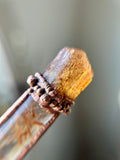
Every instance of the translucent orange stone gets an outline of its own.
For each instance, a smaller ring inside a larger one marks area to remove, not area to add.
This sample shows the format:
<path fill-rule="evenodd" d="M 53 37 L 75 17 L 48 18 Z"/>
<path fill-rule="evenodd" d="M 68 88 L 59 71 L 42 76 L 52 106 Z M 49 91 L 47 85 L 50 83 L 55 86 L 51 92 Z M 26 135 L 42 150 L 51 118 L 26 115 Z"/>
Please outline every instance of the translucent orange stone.
<path fill-rule="evenodd" d="M 81 50 L 74 48 L 63 48 L 59 53 L 55 59 L 50 63 L 43 74 L 43 75 L 52 86 L 53 84 L 53 86 L 59 94 L 73 100 L 80 94 L 80 92 L 84 90 L 92 80 L 93 76 L 93 72 L 90 64 L 86 54 L 83 50 Z"/>

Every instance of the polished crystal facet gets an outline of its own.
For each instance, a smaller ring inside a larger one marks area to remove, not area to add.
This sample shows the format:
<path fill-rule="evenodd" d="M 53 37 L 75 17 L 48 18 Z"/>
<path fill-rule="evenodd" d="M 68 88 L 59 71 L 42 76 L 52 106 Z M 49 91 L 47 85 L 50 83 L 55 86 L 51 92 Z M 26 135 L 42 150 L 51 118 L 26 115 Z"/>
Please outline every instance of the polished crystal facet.
<path fill-rule="evenodd" d="M 82 91 L 86 88 L 91 81 L 93 76 L 93 72 L 91 68 L 91 66 L 89 62 L 85 52 L 81 50 L 73 48 L 63 48 L 59 53 L 57 57 L 52 61 L 43 74 L 45 78 L 49 81 L 49 83 L 53 85 L 53 86 L 59 94 L 68 98 L 72 100 L 74 100 L 80 93 Z"/>

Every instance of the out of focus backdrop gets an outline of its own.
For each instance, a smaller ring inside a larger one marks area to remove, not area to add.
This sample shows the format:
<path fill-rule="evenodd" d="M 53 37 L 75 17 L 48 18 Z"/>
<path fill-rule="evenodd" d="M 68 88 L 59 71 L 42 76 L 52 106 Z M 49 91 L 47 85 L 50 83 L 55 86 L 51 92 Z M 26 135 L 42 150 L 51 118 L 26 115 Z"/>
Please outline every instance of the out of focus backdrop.
<path fill-rule="evenodd" d="M 120 0 L 70 0 L 24 0 L 0 0 L 0 116 L 28 86 L 25 81 L 28 75 L 43 71 L 49 63 L 64 46 L 71 46 L 85 50 L 93 67 L 94 73 L 94 77 L 93 81 L 90 85 L 76 100 L 76 105 L 72 109 L 71 114 L 67 116 L 61 115 L 54 124 L 40 140 L 36 145 L 24 159 L 25 160 L 96 160 L 120 160 L 120 136 L 119 132 L 120 120 L 119 121 L 120 114 L 119 110 L 120 96 Z"/>

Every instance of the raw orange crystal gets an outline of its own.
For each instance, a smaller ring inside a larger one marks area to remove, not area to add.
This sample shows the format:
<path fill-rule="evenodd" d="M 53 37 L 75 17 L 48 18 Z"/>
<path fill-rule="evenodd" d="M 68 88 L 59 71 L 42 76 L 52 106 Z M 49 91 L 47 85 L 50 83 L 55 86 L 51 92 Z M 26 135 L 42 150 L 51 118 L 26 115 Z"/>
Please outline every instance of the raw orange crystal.
<path fill-rule="evenodd" d="M 92 80 L 93 76 L 93 72 L 90 64 L 86 54 L 83 50 L 81 50 L 74 48 L 63 48 L 59 53 L 55 59 L 49 64 L 43 75 L 47 80 L 56 90 L 59 94 L 73 100 L 80 94 L 80 92 L 84 90 Z"/>

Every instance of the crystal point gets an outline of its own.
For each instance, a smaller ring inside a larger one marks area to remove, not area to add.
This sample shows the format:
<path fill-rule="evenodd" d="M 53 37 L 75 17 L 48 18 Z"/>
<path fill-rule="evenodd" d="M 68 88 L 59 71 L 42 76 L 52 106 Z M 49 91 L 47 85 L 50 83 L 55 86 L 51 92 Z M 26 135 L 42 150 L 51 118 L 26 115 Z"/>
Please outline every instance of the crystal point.
<path fill-rule="evenodd" d="M 43 75 L 52 86 L 53 84 L 53 86 L 59 94 L 73 100 L 80 94 L 80 92 L 84 90 L 92 80 L 93 76 L 93 72 L 90 64 L 86 54 L 83 50 L 81 50 L 74 48 L 70 48 L 66 47 L 61 50 L 57 56 L 48 66 Z"/>

